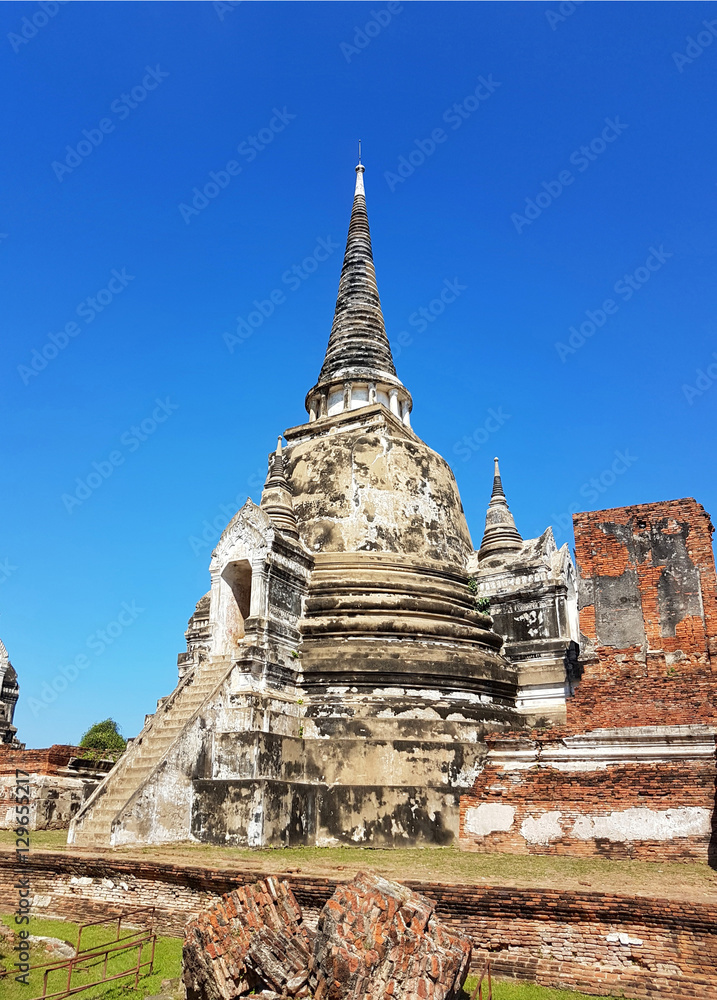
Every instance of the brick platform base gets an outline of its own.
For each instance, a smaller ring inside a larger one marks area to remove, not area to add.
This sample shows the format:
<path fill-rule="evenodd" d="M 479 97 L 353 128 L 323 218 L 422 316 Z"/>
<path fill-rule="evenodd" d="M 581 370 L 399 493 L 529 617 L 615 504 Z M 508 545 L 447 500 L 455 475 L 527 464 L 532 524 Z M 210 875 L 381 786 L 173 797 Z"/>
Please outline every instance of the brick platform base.
<path fill-rule="evenodd" d="M 552 854 L 660 861 L 714 861 L 717 844 L 714 827 L 714 806 L 717 787 L 717 760 L 714 728 L 705 726 L 624 728 L 577 734 L 557 729 L 488 737 L 489 757 L 470 794 L 461 796 L 461 847 L 487 853 Z"/>
<path fill-rule="evenodd" d="M 680 1000 L 717 998 L 717 906 L 676 901 L 614 895 L 415 882 L 405 884 L 437 902 L 437 916 L 455 929 L 470 936 L 474 944 L 474 966 L 479 969 L 489 957 L 495 975 L 528 980 L 545 985 L 645 1000 L 662 997 Z M 0 910 L 12 913 L 17 899 L 16 879 L 21 875 L 30 879 L 34 915 L 80 920 L 109 915 L 109 911 L 156 904 L 161 932 L 180 935 L 186 921 L 212 900 L 238 886 L 256 881 L 256 874 L 125 860 L 90 859 L 47 853 L 33 855 L 23 866 L 8 851 L 0 853 Z M 286 879 L 307 916 L 316 914 L 333 892 L 337 883 L 326 878 L 292 875 Z"/>

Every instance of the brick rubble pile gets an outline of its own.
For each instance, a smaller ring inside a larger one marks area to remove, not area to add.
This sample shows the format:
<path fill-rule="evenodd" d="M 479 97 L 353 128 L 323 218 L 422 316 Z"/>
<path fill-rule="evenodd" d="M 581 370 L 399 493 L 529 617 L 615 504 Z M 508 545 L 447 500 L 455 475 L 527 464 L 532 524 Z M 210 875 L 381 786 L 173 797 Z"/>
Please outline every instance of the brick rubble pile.
<path fill-rule="evenodd" d="M 315 934 L 305 926 L 300 908 L 287 884 L 270 878 L 230 892 L 186 925 L 183 974 L 188 1000 L 231 1000 L 250 995 L 266 998 L 310 998 L 328 1000 L 453 1000 L 459 995 L 470 966 L 471 944 L 436 919 L 433 902 L 403 886 L 374 875 L 359 874 L 350 884 L 339 886 L 320 914 Z"/>

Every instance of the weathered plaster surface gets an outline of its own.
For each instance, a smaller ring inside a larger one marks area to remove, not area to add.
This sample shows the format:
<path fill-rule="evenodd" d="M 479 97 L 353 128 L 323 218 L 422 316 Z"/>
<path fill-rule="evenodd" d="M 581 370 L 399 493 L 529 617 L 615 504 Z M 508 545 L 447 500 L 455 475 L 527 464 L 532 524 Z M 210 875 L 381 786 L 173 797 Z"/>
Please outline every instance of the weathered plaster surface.
<path fill-rule="evenodd" d="M 61 774 L 46 775 L 33 773 L 29 778 L 30 794 L 28 827 L 32 830 L 61 829 L 67 828 L 70 822 L 92 790 L 97 786 L 103 775 L 98 774 L 93 779 Z M 0 777 L 0 829 L 14 829 L 18 823 L 15 798 L 16 778 Z"/>
<path fill-rule="evenodd" d="M 288 469 L 294 493 L 293 505 L 300 523 L 301 538 L 311 552 L 377 551 L 398 553 L 446 562 L 463 567 L 473 548 L 454 476 L 448 464 L 380 404 L 361 410 L 359 420 L 354 414 L 342 415 L 323 428 L 312 427 L 311 437 L 304 437 L 300 427 L 288 432 Z"/>
<path fill-rule="evenodd" d="M 563 835 L 563 830 L 559 821 L 562 815 L 561 811 L 548 811 L 536 817 L 530 816 L 523 821 L 520 828 L 520 833 L 529 844 L 547 844 L 553 840 L 560 839 Z"/>
<path fill-rule="evenodd" d="M 465 828 L 471 833 L 477 836 L 486 836 L 490 833 L 509 830 L 513 824 L 516 810 L 513 806 L 497 803 L 483 803 L 476 807 L 470 808 L 466 811 Z"/>
<path fill-rule="evenodd" d="M 647 808 L 635 808 L 612 812 L 607 815 L 587 815 L 579 817 L 572 826 L 571 835 L 582 840 L 590 840 L 602 838 L 612 841 L 660 840 L 707 835 L 710 831 L 711 811 L 701 807 L 679 807 L 674 809 L 660 810 L 651 810 Z"/>

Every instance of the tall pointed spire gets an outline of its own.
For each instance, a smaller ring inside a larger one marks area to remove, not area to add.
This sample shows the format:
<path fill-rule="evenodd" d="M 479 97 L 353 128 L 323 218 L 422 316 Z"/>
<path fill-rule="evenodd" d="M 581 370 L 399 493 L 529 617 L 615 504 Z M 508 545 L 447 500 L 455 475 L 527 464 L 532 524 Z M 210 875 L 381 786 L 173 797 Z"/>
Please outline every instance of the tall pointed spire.
<path fill-rule="evenodd" d="M 407 422 L 412 403 L 410 395 L 397 376 L 385 327 L 375 274 L 363 178 L 365 167 L 360 161 L 360 148 L 353 204 L 334 317 L 326 353 L 317 383 L 307 396 L 307 408 L 313 418 L 326 415 L 330 410 L 328 395 L 333 393 L 338 402 L 334 403 L 334 413 L 341 409 L 352 409 L 375 402 L 385 402 L 395 414 Z M 348 387 L 345 401 L 339 398 L 343 387 Z M 326 397 L 322 406 L 321 396 Z"/>
<path fill-rule="evenodd" d="M 516 527 L 513 516 L 509 508 L 503 487 L 499 467 L 499 461 L 497 456 L 494 460 L 494 477 L 492 493 L 486 516 L 485 530 L 478 555 L 480 559 L 490 556 L 516 551 L 522 547 L 523 541 Z"/>
<path fill-rule="evenodd" d="M 371 375 L 377 378 L 387 375 L 395 379 L 396 373 L 386 332 L 376 280 L 366 204 L 363 176 L 366 168 L 360 163 L 356 167 L 356 181 L 353 204 L 333 323 L 325 358 L 319 377 L 319 384 L 327 380 L 348 375 Z"/>
<path fill-rule="evenodd" d="M 260 506 L 270 518 L 278 530 L 295 538 L 299 538 L 298 523 L 293 507 L 291 486 L 286 478 L 282 448 L 281 437 L 279 436 L 276 450 L 269 458 L 269 470 L 262 494 Z"/>

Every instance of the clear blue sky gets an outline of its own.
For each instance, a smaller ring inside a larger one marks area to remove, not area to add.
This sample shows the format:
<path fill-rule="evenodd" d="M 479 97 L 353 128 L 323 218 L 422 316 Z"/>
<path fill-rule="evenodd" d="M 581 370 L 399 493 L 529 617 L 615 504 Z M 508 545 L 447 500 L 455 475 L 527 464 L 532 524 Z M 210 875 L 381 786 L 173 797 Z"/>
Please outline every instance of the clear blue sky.
<path fill-rule="evenodd" d="M 31 746 L 76 741 L 90 724 L 110 714 L 133 736 L 158 699 L 173 689 L 187 618 L 206 589 L 214 530 L 248 494 L 258 501 L 268 451 L 282 429 L 304 421 L 303 395 L 315 382 L 330 328 L 353 189 L 357 137 L 363 139 L 366 189 L 380 292 L 400 376 L 414 395 L 414 427 L 455 469 L 474 542 L 479 545 L 496 453 L 519 529 L 528 538 L 554 523 L 559 543 L 572 540 L 566 512 L 690 496 L 717 513 L 714 443 L 717 370 L 715 83 L 717 76 L 717 3 L 584 3 L 559 21 L 559 3 L 378 3 L 92 3 L 2 4 L 2 207 L 3 315 L 0 630 L 20 677 L 19 736 Z M 275 292 L 274 310 L 241 342 L 236 326 Z M 420 321 L 447 282 L 458 282 L 460 295 L 435 319 Z M 52 701 L 32 711 L 61 671 L 74 678 Z"/>

